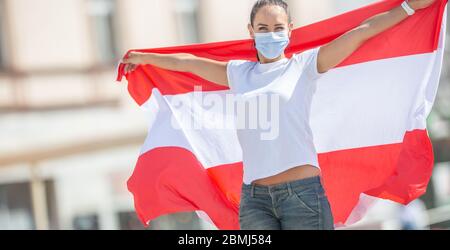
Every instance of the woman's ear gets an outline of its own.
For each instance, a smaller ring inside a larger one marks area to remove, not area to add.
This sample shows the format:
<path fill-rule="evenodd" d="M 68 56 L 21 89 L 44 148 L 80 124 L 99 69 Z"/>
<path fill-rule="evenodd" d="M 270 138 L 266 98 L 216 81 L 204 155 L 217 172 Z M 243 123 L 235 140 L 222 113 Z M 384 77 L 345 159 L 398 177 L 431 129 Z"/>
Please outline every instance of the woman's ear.
<path fill-rule="evenodd" d="M 248 29 L 250 37 L 253 39 L 255 38 L 254 31 L 252 26 L 249 22 L 248 27 Z"/>

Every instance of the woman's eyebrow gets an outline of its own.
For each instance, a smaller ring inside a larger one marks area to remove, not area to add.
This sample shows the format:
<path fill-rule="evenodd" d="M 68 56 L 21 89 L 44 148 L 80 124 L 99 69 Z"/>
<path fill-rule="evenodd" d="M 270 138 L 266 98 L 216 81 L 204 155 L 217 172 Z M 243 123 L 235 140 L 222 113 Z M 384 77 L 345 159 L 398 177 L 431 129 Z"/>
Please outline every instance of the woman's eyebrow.
<path fill-rule="evenodd" d="M 270 25 L 260 23 L 256 26 L 268 27 Z M 284 24 L 280 23 L 278 24 L 273 25 L 275 26 L 284 26 Z"/>

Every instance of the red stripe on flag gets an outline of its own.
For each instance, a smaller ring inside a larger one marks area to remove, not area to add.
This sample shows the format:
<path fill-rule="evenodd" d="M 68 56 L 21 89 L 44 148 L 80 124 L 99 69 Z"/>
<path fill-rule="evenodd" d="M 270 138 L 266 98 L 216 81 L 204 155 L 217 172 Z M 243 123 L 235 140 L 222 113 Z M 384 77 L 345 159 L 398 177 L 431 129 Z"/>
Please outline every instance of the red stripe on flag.
<path fill-rule="evenodd" d="M 439 0 L 431 7 L 419 11 L 414 15 L 395 27 L 370 40 L 340 65 L 342 66 L 382 59 L 432 52 L 437 49 L 444 8 L 447 0 Z M 304 27 L 299 28 L 294 30 L 292 40 L 286 51 L 289 58 L 293 53 L 299 53 L 308 49 L 323 45 L 356 27 L 364 20 L 374 15 L 388 10 L 400 4 L 403 0 L 386 0 Z M 129 86 L 131 95 L 139 105 L 145 103 L 151 95 L 152 88 L 158 88 L 163 95 L 172 95 L 193 92 L 195 84 L 203 87 L 203 91 L 213 91 L 229 89 L 205 80 L 193 74 L 164 70 L 151 65 L 142 65 L 134 72 L 126 76 L 128 80 Z M 162 48 L 133 50 L 127 51 L 152 52 L 165 54 L 176 53 L 188 53 L 203 57 L 224 61 L 236 59 L 243 59 L 256 61 L 256 52 L 251 39 L 243 40 Z M 124 75 L 123 70 L 123 63 L 119 67 L 117 79 L 119 82 Z M 408 41 L 403 40 L 408 36 Z"/>
<path fill-rule="evenodd" d="M 425 130 L 418 130 L 412 133 L 407 133 L 404 140 L 403 146 L 401 151 L 395 168 L 389 178 L 385 179 L 384 184 L 376 188 L 366 192 L 366 194 L 381 198 L 388 199 L 405 205 L 417 198 L 426 193 L 428 183 L 431 178 L 434 162 L 434 156 L 433 147 L 429 137 Z"/>
<path fill-rule="evenodd" d="M 134 196 L 135 209 L 142 223 L 146 225 L 151 220 L 163 215 L 180 212 L 196 211 L 201 210 L 207 213 L 216 226 L 220 229 L 228 230 L 239 229 L 238 212 L 237 204 L 230 202 L 239 197 L 231 195 L 223 195 L 232 191 L 236 193 L 240 190 L 240 186 L 242 182 L 242 175 L 234 175 L 234 173 L 239 173 L 242 168 L 242 164 L 238 164 L 223 166 L 231 170 L 230 174 L 234 176 L 233 181 L 234 188 L 227 184 L 230 180 L 220 178 L 215 180 L 210 175 L 211 173 L 214 177 L 214 171 L 208 172 L 201 164 L 192 153 L 184 149 L 176 147 L 165 147 L 152 150 L 140 156 L 134 171 L 127 183 L 128 189 Z M 221 167 L 217 167 L 221 173 L 220 177 L 229 176 L 231 175 L 222 175 Z M 227 189 L 222 191 L 220 187 Z M 239 190 L 236 188 L 239 184 Z"/>
<path fill-rule="evenodd" d="M 143 224 L 164 214 L 180 212 L 202 210 L 206 212 L 219 229 L 239 229 L 238 216 L 240 196 L 242 181 L 242 163 L 214 167 L 206 170 L 190 151 L 174 147 L 166 147 L 152 150 L 142 155 L 139 159 L 134 172 L 128 183 L 129 191 L 133 193 L 137 212 Z M 335 223 L 345 223 L 359 199 L 361 192 L 381 198 L 385 198 L 405 204 L 417 198 L 424 193 L 431 175 L 433 166 L 433 150 L 426 130 L 416 130 L 407 133 L 402 143 L 337 151 L 319 154 L 319 163 L 322 169 L 324 185 L 333 213 Z"/>
<path fill-rule="evenodd" d="M 439 37 L 445 4 L 448 0 L 439 0 L 434 5 L 422 10 L 417 11 L 415 15 L 411 16 L 400 24 L 380 34 L 366 42 L 361 47 L 339 66 L 344 66 L 376 60 L 434 52 L 438 47 Z M 358 26 L 365 20 L 375 15 L 389 10 L 401 4 L 404 0 L 380 1 L 379 2 L 314 24 L 297 29 L 293 35 L 293 45 L 287 52 L 296 52 L 323 45 L 342 35 L 348 31 Z M 404 38 L 408 38 L 407 42 Z"/>
<path fill-rule="evenodd" d="M 335 223 L 345 223 L 348 217 L 358 202 L 360 193 L 364 193 L 373 196 L 399 202 L 405 205 L 424 194 L 432 173 L 434 163 L 432 146 L 426 130 L 416 130 L 406 133 L 402 143 L 345 150 L 319 154 L 319 163 L 322 169 L 324 184 L 333 212 Z"/>

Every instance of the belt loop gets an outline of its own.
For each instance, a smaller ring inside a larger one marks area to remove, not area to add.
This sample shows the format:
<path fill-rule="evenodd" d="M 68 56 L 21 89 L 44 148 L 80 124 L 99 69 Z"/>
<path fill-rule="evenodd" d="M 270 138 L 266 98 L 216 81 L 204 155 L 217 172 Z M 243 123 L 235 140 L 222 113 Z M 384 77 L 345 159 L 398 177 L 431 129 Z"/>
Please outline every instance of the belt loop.
<path fill-rule="evenodd" d="M 255 185 L 253 184 L 251 184 L 251 197 L 254 198 L 255 194 L 254 189 L 255 191 Z"/>
<path fill-rule="evenodd" d="M 289 195 L 291 196 L 293 192 L 292 191 L 291 183 L 287 183 L 288 191 Z"/>

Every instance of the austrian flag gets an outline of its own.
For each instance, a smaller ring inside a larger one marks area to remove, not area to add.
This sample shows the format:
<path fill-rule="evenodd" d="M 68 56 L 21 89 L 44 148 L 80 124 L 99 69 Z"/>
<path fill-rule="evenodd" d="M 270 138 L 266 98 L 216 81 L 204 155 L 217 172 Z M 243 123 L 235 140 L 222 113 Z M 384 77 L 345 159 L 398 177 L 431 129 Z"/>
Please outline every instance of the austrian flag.
<path fill-rule="evenodd" d="M 440 0 L 430 7 L 419 11 L 401 23 L 370 40 L 337 67 L 324 74 L 317 82 L 317 89 L 313 97 L 310 122 L 325 188 L 336 224 L 350 224 L 360 219 L 364 213 L 367 200 L 386 199 L 403 204 L 407 204 L 425 193 L 431 175 L 434 162 L 432 145 L 426 129 L 426 120 L 432 108 L 438 88 L 444 48 L 447 0 Z M 133 195 L 135 208 L 142 223 L 149 226 L 150 221 L 162 215 L 179 212 L 194 211 L 220 229 L 239 229 L 239 207 L 241 187 L 243 180 L 242 152 L 236 133 L 233 120 L 225 110 L 212 109 L 204 103 L 210 94 L 225 100 L 230 93 L 229 89 L 189 73 L 169 71 L 150 65 L 141 65 L 134 72 L 124 75 L 124 65 L 120 64 L 118 72 L 117 82 L 126 76 L 129 93 L 144 110 L 149 122 L 148 135 L 143 146 L 133 173 L 126 184 Z M 402 0 L 386 0 L 310 25 L 295 29 L 286 52 L 287 57 L 325 44 L 356 27 L 368 18 L 391 9 L 401 4 Z M 256 51 L 252 40 L 239 40 L 214 43 L 131 51 L 162 53 L 186 53 L 222 61 L 242 59 L 256 61 Z M 220 120 L 229 122 L 226 127 L 210 126 Z M 188 108 L 180 108 L 175 104 L 185 99 Z M 197 128 L 185 123 L 189 119 L 201 127 Z"/>

